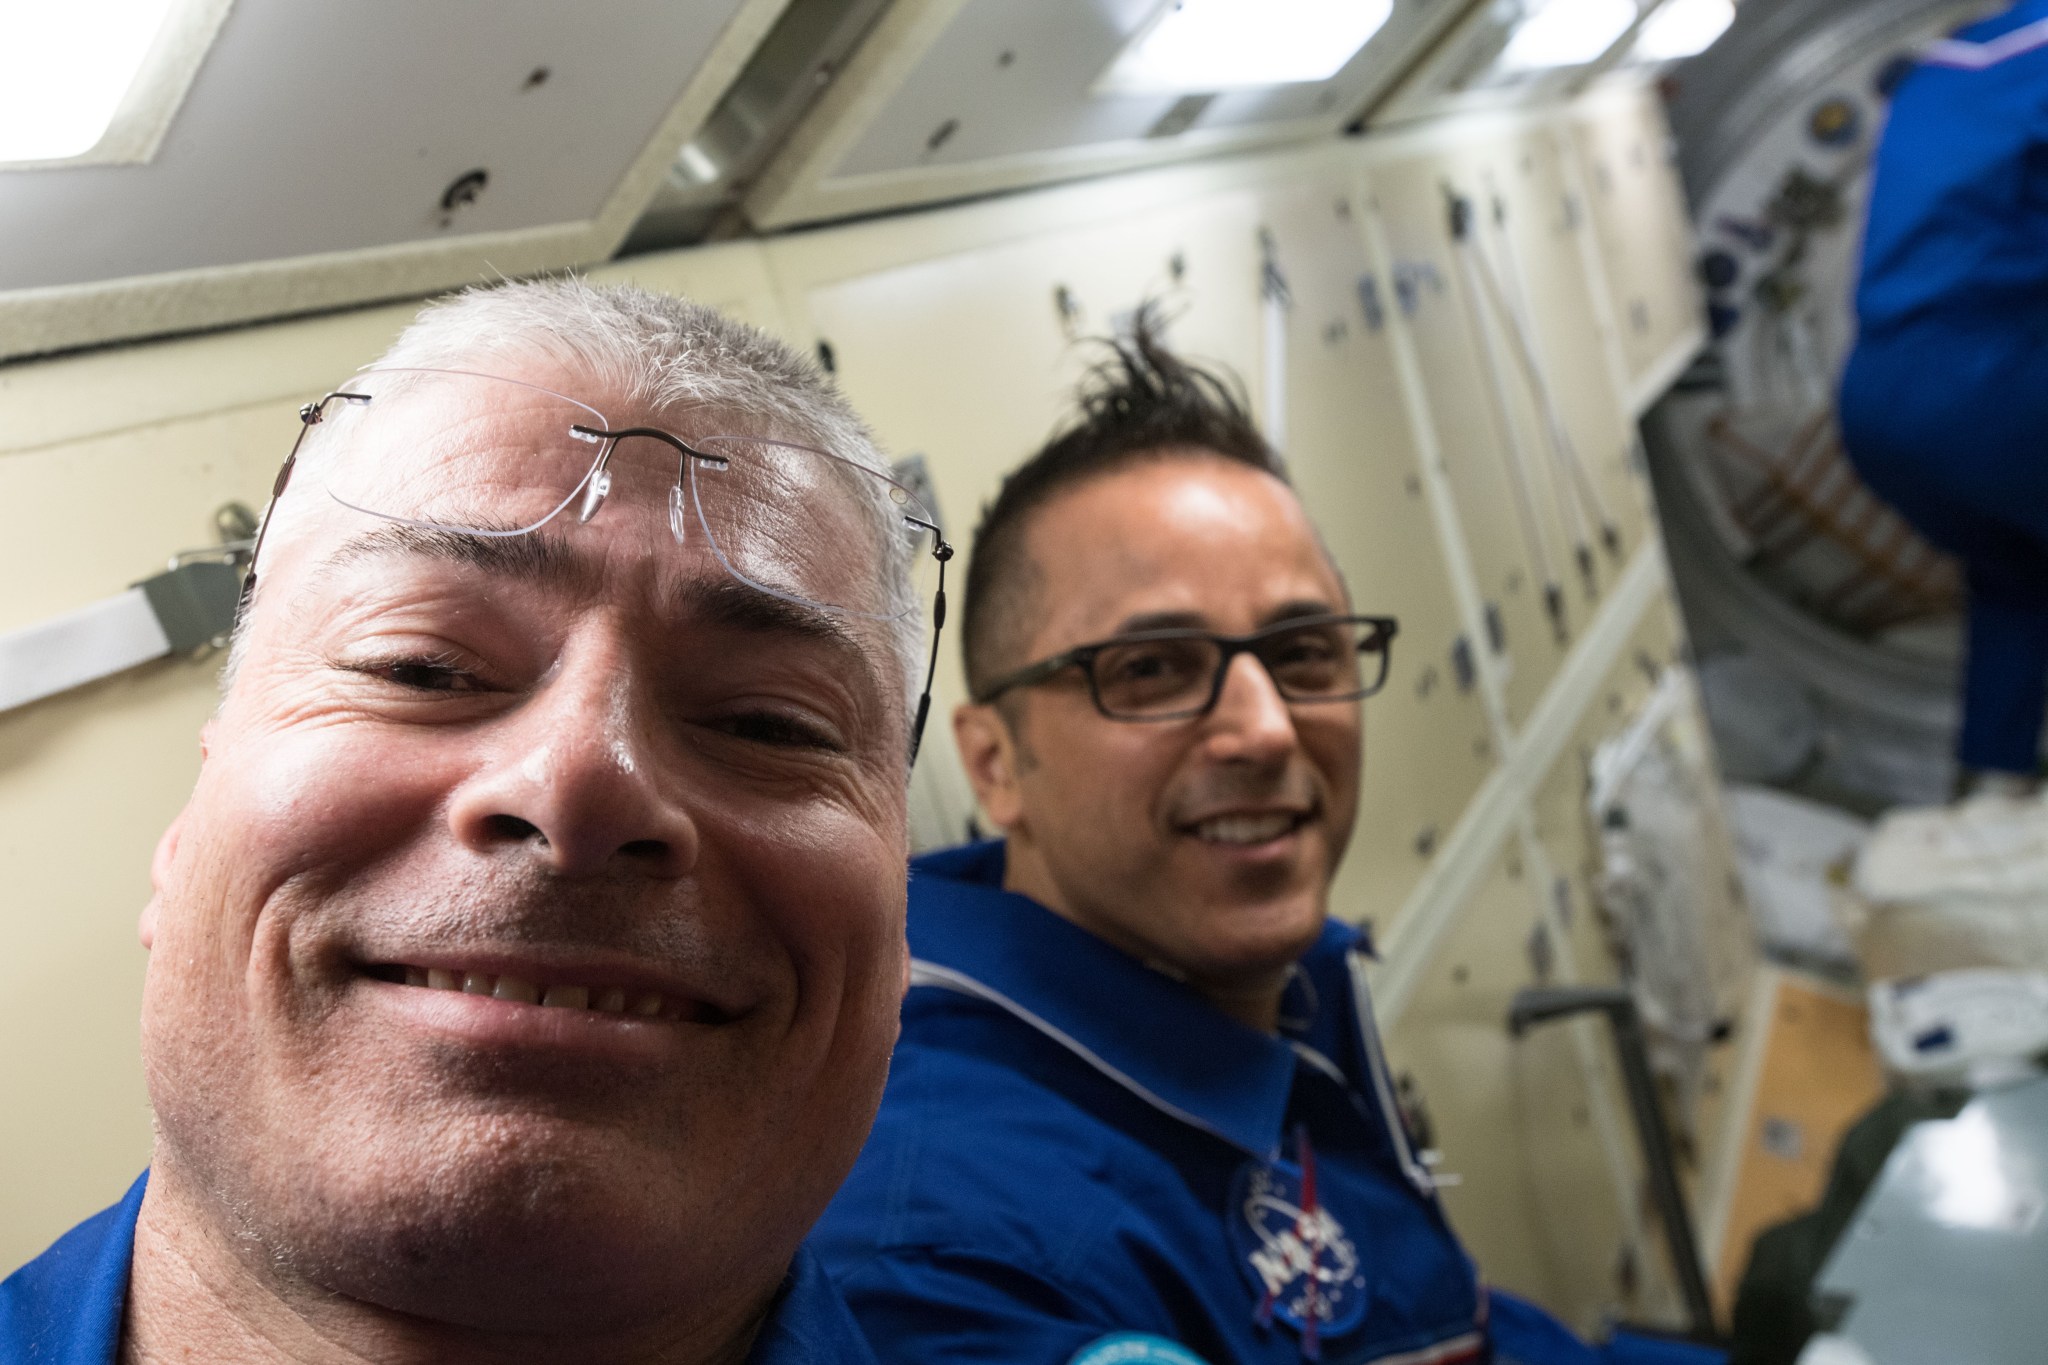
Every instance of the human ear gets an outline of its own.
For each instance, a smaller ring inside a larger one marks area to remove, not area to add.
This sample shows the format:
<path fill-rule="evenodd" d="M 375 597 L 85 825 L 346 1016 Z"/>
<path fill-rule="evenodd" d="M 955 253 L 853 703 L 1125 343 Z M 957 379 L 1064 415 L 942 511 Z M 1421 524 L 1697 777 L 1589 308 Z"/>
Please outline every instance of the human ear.
<path fill-rule="evenodd" d="M 1018 761 L 1016 737 L 993 705 L 968 703 L 958 706 L 952 716 L 957 750 L 982 810 L 996 827 L 1008 833 L 1022 823 L 1022 803 L 1018 783 Z"/>
<path fill-rule="evenodd" d="M 150 871 L 153 893 L 141 913 L 138 924 L 138 936 L 146 952 L 153 948 L 158 911 L 171 866 L 175 859 L 186 811 L 181 810 L 160 837 L 152 857 Z"/>
<path fill-rule="evenodd" d="M 153 894 L 139 915 L 138 935 L 145 951 L 152 949 L 159 906 L 168 875 L 175 858 L 189 804 L 175 816 L 160 837 L 152 856 L 150 872 Z M 210 754 L 211 737 L 216 721 L 210 717 L 201 727 L 200 742 L 202 767 Z"/>

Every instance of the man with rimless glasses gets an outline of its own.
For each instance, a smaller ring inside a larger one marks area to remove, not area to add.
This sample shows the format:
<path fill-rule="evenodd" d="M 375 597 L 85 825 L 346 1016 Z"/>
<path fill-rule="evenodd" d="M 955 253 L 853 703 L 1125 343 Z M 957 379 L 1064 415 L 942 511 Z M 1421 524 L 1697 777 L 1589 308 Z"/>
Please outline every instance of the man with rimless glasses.
<path fill-rule="evenodd" d="M 914 699 L 927 676 L 920 578 L 950 553 L 913 497 L 887 477 L 863 426 L 812 367 L 763 335 L 678 299 L 563 281 L 478 291 L 428 309 L 382 361 L 303 410 L 300 439 L 279 475 L 196 791 L 159 846 L 140 934 L 150 952 L 141 1042 L 158 1141 L 148 1174 L 0 1288 L 0 1359 L 45 1362 L 871 1362 L 845 1307 L 800 1242 L 853 1161 L 880 1097 L 903 989 L 907 760 L 915 745 Z"/>
<path fill-rule="evenodd" d="M 1329 1361 L 1422 1365 L 1490 1359 L 1538 1364 L 1599 1358 L 1536 1308 L 1484 1288 L 1452 1232 L 1400 1120 L 1365 990 L 1363 935 L 1327 917 L 1327 892 L 1351 830 L 1360 778 L 1363 703 L 1385 682 L 1396 622 L 1359 611 L 1271 449 L 1225 384 L 1170 355 L 1144 320 L 1084 388 L 1079 420 L 1008 478 L 978 527 L 965 595 L 964 646 L 972 702 L 955 712 L 955 735 L 982 808 L 1004 836 L 915 861 L 908 926 L 912 959 L 902 1036 L 875 1131 L 812 1241 L 884 1361 L 1100 1365 Z"/>

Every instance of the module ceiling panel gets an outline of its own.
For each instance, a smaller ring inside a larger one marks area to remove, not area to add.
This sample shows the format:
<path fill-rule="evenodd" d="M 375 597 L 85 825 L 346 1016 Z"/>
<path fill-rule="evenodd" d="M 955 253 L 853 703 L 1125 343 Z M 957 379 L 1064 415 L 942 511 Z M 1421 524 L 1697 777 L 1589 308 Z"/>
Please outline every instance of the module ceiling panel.
<path fill-rule="evenodd" d="M 841 78 L 814 107 L 748 200 L 751 217 L 765 227 L 807 222 L 1172 161 L 1215 152 L 1334 133 L 1370 106 L 1470 4 L 1470 0 L 1396 0 L 1390 21 L 1340 72 L 1327 81 L 1205 94 L 1099 94 L 1094 86 L 1121 48 L 1159 6 L 1156 0 L 896 0 Z"/>
<path fill-rule="evenodd" d="M 611 0 L 575 6 L 552 0 L 452 0 L 399 4 L 359 0 L 235 0 L 154 158 L 143 164 L 29 168 L 0 173 L 0 356 L 446 287 L 494 271 L 520 273 L 605 259 L 645 205 L 676 149 L 691 133 L 787 0 Z"/>

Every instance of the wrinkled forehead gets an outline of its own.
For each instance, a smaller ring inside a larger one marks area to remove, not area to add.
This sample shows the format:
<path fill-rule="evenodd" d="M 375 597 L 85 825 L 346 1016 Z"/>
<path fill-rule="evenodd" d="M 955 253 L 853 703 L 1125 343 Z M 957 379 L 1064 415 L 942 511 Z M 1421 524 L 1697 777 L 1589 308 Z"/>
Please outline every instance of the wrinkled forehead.
<path fill-rule="evenodd" d="M 557 371 L 488 375 L 464 371 L 387 370 L 365 372 L 324 403 L 303 447 L 306 480 L 338 511 L 420 527 L 492 536 L 530 534 L 545 526 L 558 535 L 621 538 L 691 574 L 724 573 L 772 595 L 858 617 L 887 619 L 901 607 L 894 581 L 909 547 L 895 484 L 847 458 L 794 438 L 790 422 L 688 404 L 657 406 Z"/>

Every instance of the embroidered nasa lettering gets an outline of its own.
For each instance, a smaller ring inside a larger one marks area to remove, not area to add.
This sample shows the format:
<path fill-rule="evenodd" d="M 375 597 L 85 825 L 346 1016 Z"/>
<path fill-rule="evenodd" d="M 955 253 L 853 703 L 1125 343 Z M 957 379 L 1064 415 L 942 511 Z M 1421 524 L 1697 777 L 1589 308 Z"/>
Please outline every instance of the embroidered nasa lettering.
<path fill-rule="evenodd" d="M 1368 1296 L 1358 1248 L 1336 1215 L 1315 1197 L 1312 1173 L 1305 1179 L 1301 1169 L 1278 1162 L 1248 1162 L 1233 1181 L 1231 1233 L 1257 1302 L 1260 1320 L 1274 1317 L 1313 1338 L 1339 1335 L 1355 1329 L 1364 1318 Z"/>

